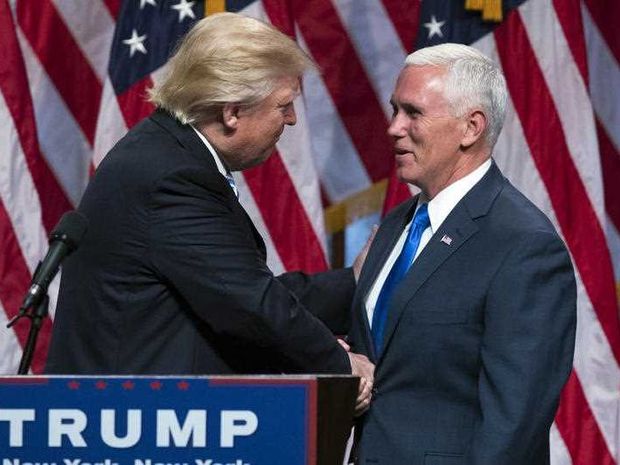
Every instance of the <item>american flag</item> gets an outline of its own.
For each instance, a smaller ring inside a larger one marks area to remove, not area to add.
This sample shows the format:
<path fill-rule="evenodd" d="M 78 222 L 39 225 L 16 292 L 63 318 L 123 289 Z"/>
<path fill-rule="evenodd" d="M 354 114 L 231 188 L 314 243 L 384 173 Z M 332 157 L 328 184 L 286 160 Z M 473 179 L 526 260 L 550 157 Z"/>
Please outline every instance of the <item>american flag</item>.
<path fill-rule="evenodd" d="M 242 202 L 266 239 L 273 272 L 295 269 L 316 271 L 327 268 L 326 232 L 381 208 L 387 183 L 386 210 L 411 194 L 407 187 L 387 179 L 392 171 L 392 149 L 386 131 L 390 115 L 389 98 L 406 55 L 416 47 L 447 41 L 470 43 L 498 61 L 506 74 L 510 95 L 507 121 L 493 155 L 505 174 L 553 220 L 572 253 L 579 283 L 577 348 L 573 370 L 552 431 L 552 464 L 620 465 L 620 327 L 617 302 L 620 277 L 620 3 L 616 0 L 423 0 L 210 0 L 206 1 L 167 0 L 0 0 L 0 223 L 0 373 L 15 374 L 29 328 L 25 321 L 8 330 L 3 325 L 16 313 L 36 265 L 47 249 L 47 236 L 63 212 L 76 206 L 92 172 L 115 141 L 152 109 L 144 100 L 145 90 L 161 77 L 162 69 L 177 40 L 199 17 L 219 11 L 238 11 L 270 22 L 300 42 L 322 69 L 305 77 L 303 98 L 297 103 L 298 125 L 285 131 L 275 153 L 264 166 L 236 175 Z M 41 372 L 52 325 L 48 319 L 40 336 L 32 371 Z M 55 279 L 50 290 L 52 319 L 58 283 Z"/>

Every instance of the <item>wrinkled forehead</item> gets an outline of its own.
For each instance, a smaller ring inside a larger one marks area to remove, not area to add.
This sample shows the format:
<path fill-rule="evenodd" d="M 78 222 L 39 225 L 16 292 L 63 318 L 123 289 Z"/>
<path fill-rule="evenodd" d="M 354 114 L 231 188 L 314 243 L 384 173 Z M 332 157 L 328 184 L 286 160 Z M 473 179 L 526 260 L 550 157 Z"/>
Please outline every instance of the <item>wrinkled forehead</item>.
<path fill-rule="evenodd" d="M 407 65 L 402 70 L 398 77 L 393 95 L 393 99 L 397 101 L 420 101 L 430 99 L 436 100 L 444 96 L 448 71 L 445 67 L 433 66 L 427 66 Z"/>

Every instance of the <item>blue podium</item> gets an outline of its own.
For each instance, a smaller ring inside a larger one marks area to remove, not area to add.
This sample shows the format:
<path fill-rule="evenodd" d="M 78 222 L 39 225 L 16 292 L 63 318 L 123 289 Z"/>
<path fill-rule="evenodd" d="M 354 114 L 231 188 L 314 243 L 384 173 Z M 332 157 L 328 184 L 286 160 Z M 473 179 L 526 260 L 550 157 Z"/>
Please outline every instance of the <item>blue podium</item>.
<path fill-rule="evenodd" d="M 0 377 L 0 465 L 301 465 L 340 465 L 352 422 L 358 378 L 349 376 L 242 376 L 236 377 L 98 376 L 23 376 L 19 377 Z"/>

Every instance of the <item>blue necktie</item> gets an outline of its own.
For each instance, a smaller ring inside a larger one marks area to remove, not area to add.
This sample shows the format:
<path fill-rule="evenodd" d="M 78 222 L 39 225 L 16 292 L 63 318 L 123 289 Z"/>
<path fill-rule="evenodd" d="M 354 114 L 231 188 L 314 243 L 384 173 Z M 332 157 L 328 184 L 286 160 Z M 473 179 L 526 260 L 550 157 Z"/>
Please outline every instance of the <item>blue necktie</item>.
<path fill-rule="evenodd" d="M 230 172 L 227 172 L 225 177 L 238 200 L 239 197 L 239 194 L 236 184 L 232 175 Z"/>
<path fill-rule="evenodd" d="M 405 243 L 401 252 L 391 269 L 384 283 L 376 303 L 372 320 L 372 326 L 371 330 L 377 359 L 381 353 L 383 342 L 383 337 L 387 320 L 389 307 L 391 302 L 394 291 L 405 275 L 412 263 L 419 245 L 422 234 L 430 224 L 427 204 L 425 203 L 418 208 L 407 236 Z"/>

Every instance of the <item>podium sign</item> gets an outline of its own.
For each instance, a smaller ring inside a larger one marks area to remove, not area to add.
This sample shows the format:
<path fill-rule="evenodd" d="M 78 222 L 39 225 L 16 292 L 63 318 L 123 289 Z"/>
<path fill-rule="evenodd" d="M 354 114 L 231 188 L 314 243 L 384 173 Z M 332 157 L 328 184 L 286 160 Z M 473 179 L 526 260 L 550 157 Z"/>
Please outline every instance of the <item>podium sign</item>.
<path fill-rule="evenodd" d="M 30 377 L 0 377 L 0 465 L 229 465 L 318 464 L 317 455 L 317 417 L 319 376 L 245 377 Z M 354 378 L 342 377 L 350 386 Z"/>

